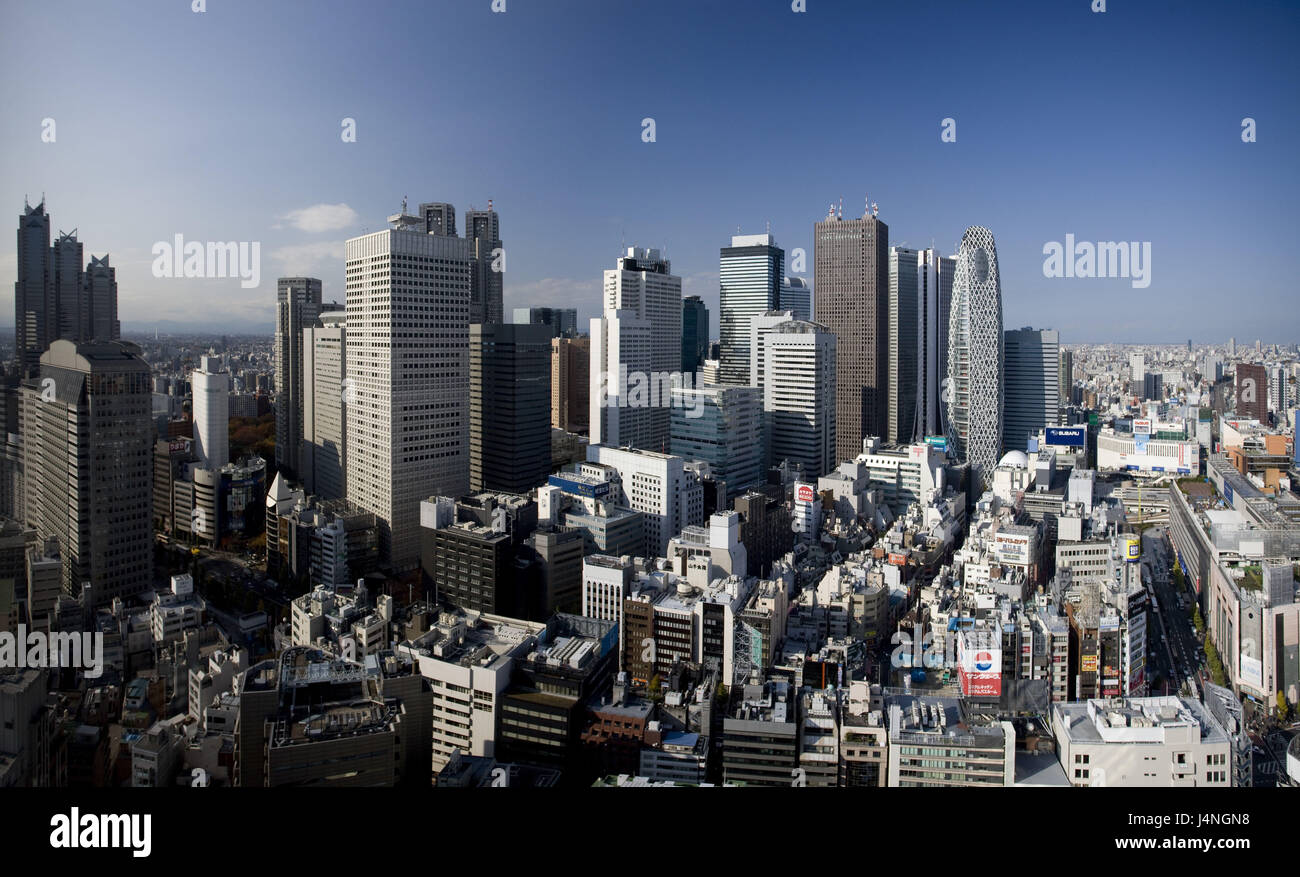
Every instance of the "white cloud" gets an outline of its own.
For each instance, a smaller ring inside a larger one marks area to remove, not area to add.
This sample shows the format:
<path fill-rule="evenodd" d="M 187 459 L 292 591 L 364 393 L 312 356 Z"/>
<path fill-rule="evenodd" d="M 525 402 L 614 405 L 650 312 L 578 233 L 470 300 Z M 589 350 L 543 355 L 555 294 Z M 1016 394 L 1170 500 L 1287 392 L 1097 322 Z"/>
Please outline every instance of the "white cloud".
<path fill-rule="evenodd" d="M 319 241 L 311 243 L 288 245 L 274 249 L 268 254 L 270 259 L 280 266 L 280 274 L 284 276 L 303 274 L 311 274 L 320 268 L 340 269 L 345 259 L 345 241 Z"/>
<path fill-rule="evenodd" d="M 346 204 L 319 204 L 291 211 L 279 218 L 299 230 L 310 233 L 336 231 L 354 226 L 359 222 L 359 214 Z"/>

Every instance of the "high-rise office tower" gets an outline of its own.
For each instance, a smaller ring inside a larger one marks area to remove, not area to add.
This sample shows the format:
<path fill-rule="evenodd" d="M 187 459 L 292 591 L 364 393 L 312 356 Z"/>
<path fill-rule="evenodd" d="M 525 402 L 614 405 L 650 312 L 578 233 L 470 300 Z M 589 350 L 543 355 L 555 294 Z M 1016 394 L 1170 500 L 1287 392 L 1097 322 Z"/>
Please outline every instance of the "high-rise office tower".
<path fill-rule="evenodd" d="M 552 331 L 553 337 L 566 337 L 575 335 L 577 330 L 577 311 L 573 308 L 529 307 L 513 309 L 512 323 L 517 324 L 547 325 Z"/>
<path fill-rule="evenodd" d="M 420 219 L 423 224 L 423 229 L 426 233 L 440 236 L 457 237 L 456 215 L 454 206 L 450 204 L 441 202 L 426 202 L 419 205 Z"/>
<path fill-rule="evenodd" d="M 841 210 L 815 225 L 814 310 L 818 320 L 837 336 L 836 442 L 838 460 L 851 460 L 861 453 L 863 437 L 883 435 L 887 426 L 888 302 L 888 226 L 872 214 L 856 220 L 843 220 Z"/>
<path fill-rule="evenodd" d="M 1267 397 L 1268 383 L 1267 371 L 1263 365 L 1255 364 L 1237 363 L 1235 374 L 1236 403 L 1235 412 L 1238 416 L 1257 420 L 1264 424 L 1268 423 L 1268 401 Z"/>
<path fill-rule="evenodd" d="M 277 284 L 277 321 L 275 341 L 276 415 L 276 463 L 278 468 L 288 471 L 293 478 L 301 478 L 300 447 L 303 438 L 304 382 L 302 342 L 304 329 L 314 324 L 320 314 L 322 287 L 320 279 L 304 277 L 280 277 Z"/>
<path fill-rule="evenodd" d="M 589 427 L 590 357 L 590 338 L 586 336 L 573 337 L 559 337 L 551 339 L 551 427 L 575 433 L 586 433 Z"/>
<path fill-rule="evenodd" d="M 433 495 L 460 496 L 468 491 L 469 307 L 472 248 L 467 239 L 425 232 L 419 217 L 396 216 L 392 227 L 347 241 L 347 375 L 346 462 L 348 498 L 379 518 L 381 558 L 401 570 L 414 569 L 419 563 L 419 503 Z"/>
<path fill-rule="evenodd" d="M 1065 426 L 1064 412 L 1066 408 L 1073 404 L 1073 353 L 1068 349 L 1062 347 L 1060 351 L 1059 374 L 1059 391 L 1061 411 L 1061 415 L 1058 422 Z"/>
<path fill-rule="evenodd" d="M 917 391 L 916 422 L 912 436 L 918 440 L 926 436 L 946 434 L 946 409 L 942 402 L 943 387 L 948 378 L 948 336 L 955 258 L 942 256 L 933 248 L 918 251 L 918 294 Z"/>
<path fill-rule="evenodd" d="M 684 374 L 694 374 L 705 360 L 709 339 L 709 312 L 699 296 L 685 296 L 682 301 L 682 347 L 681 370 Z"/>
<path fill-rule="evenodd" d="M 24 203 L 24 212 L 19 218 L 17 237 L 17 279 L 15 283 L 15 312 L 16 354 L 23 374 L 33 374 L 38 367 L 41 355 L 48 346 L 47 326 L 57 326 L 57 315 L 53 313 L 53 269 L 50 242 L 50 218 L 43 201 L 35 207 Z"/>
<path fill-rule="evenodd" d="M 920 254 L 916 250 L 903 247 L 889 247 L 889 257 L 887 406 L 887 426 L 883 437 L 886 442 L 899 444 L 912 442 L 917 421 L 917 408 L 920 385 L 918 358 L 922 330 L 920 322 Z"/>
<path fill-rule="evenodd" d="M 950 450 L 957 458 L 972 465 L 972 485 L 980 485 L 990 477 L 1001 447 L 1003 396 L 1002 380 L 1003 342 L 1001 290 L 995 241 L 991 231 L 982 227 L 970 227 L 964 233 L 956 260 L 952 294 L 949 336 L 949 382 L 947 402 Z"/>
<path fill-rule="evenodd" d="M 1234 357 L 1236 354 L 1236 346 L 1235 337 L 1230 337 L 1227 348 L 1227 353 L 1228 357 Z"/>
<path fill-rule="evenodd" d="M 115 268 L 110 265 L 109 254 L 97 258 L 92 254 L 85 273 L 86 295 L 90 310 L 89 323 L 89 340 L 116 340 L 120 338 L 120 326 L 117 309 L 118 290 L 115 274 Z"/>
<path fill-rule="evenodd" d="M 202 467 L 218 471 L 229 462 L 229 397 L 231 386 L 229 373 L 222 370 L 218 357 L 203 355 L 200 361 L 200 368 L 190 373 L 193 401 L 194 441 L 194 451 Z"/>
<path fill-rule="evenodd" d="M 303 330 L 304 390 L 304 433 L 301 450 L 304 485 L 307 492 L 323 499 L 335 499 L 346 497 L 346 427 L 349 396 L 347 378 L 347 315 L 342 305 L 324 306 L 316 324 Z"/>
<path fill-rule="evenodd" d="M 53 268 L 53 290 L 57 315 L 57 328 L 51 338 L 64 338 L 76 341 L 86 340 L 89 333 L 89 307 L 85 300 L 86 288 L 83 278 L 83 245 L 77 238 L 76 229 L 69 233 L 60 232 L 54 244 L 51 263 Z"/>
<path fill-rule="evenodd" d="M 766 387 L 766 365 L 762 350 L 763 338 L 776 327 L 795 319 L 793 311 L 789 310 L 775 309 L 751 318 L 750 335 L 750 348 L 754 353 L 750 359 L 750 374 L 748 384 L 761 390 Z"/>
<path fill-rule="evenodd" d="M 806 279 L 798 277 L 786 276 L 781 286 L 778 306 L 779 310 L 793 312 L 795 319 L 808 321 L 812 319 L 812 291 Z"/>
<path fill-rule="evenodd" d="M 91 582 L 95 606 L 138 595 L 151 586 L 153 553 L 152 508 L 154 425 L 152 419 L 152 382 L 150 368 L 135 345 L 119 342 L 77 343 L 59 338 L 40 358 L 38 375 L 22 384 L 23 444 L 27 520 L 42 539 L 58 539 L 63 567 L 63 587 L 68 596 L 80 595 L 83 582 Z"/>
<path fill-rule="evenodd" d="M 1038 435 L 1043 428 L 1060 424 L 1060 355 L 1059 334 L 1054 330 L 1022 329 L 1004 332 L 1004 394 L 1002 452 L 1013 450 L 1027 451 L 1029 437 Z"/>
<path fill-rule="evenodd" d="M 836 436 L 836 375 L 837 338 L 827 327 L 812 322 L 787 319 L 765 327 L 756 333 L 755 355 L 762 364 L 763 376 L 759 384 L 763 397 L 765 445 L 768 465 L 778 465 L 785 461 L 802 466 L 803 477 L 811 479 L 832 471 L 840 464 Z"/>
<path fill-rule="evenodd" d="M 591 443 L 615 447 L 631 447 L 664 453 L 669 445 L 672 376 L 681 374 L 681 278 L 671 273 L 671 265 L 658 249 L 630 248 L 617 260 L 617 268 L 604 271 L 603 317 L 591 320 L 590 417 Z"/>
<path fill-rule="evenodd" d="M 724 384 L 744 385 L 749 381 L 750 365 L 749 339 L 752 318 L 778 307 L 784 274 L 784 251 L 778 247 L 771 234 L 733 236 L 731 246 L 722 248 L 720 258 L 720 311 L 721 379 Z"/>
<path fill-rule="evenodd" d="M 550 365 L 552 333 L 549 326 L 489 323 L 469 325 L 470 367 L 470 490 L 524 494 L 546 482 L 551 460 L 550 415 L 551 404 Z"/>
<path fill-rule="evenodd" d="M 1139 391 L 1141 389 L 1146 373 L 1145 355 L 1142 353 L 1131 353 L 1128 358 L 1129 362 L 1131 381 Z"/>
<path fill-rule="evenodd" d="M 503 289 L 504 267 L 503 245 L 500 238 L 498 214 L 492 209 L 492 200 L 486 210 L 476 210 L 472 208 L 465 213 L 465 236 L 471 243 L 472 266 L 471 273 L 470 323 L 503 323 Z"/>
<path fill-rule="evenodd" d="M 746 386 L 714 385 L 695 387 L 680 387 L 673 389 L 674 403 L 671 413 L 671 453 L 692 461 L 706 461 L 714 478 L 725 482 L 728 497 L 734 497 L 763 482 L 766 470 L 763 436 L 762 394 L 757 388 Z"/>

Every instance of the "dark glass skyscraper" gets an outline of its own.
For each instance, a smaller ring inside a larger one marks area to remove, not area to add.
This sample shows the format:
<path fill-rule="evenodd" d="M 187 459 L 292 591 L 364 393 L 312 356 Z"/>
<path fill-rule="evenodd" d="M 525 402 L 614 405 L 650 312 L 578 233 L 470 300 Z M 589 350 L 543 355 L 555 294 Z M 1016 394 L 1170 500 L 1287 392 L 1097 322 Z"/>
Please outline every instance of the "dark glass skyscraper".
<path fill-rule="evenodd" d="M 500 491 L 523 494 L 544 483 L 551 469 L 551 330 L 547 325 L 489 324 L 470 324 L 470 490 L 475 491 Z"/>
<path fill-rule="evenodd" d="M 487 210 L 470 209 L 465 215 L 465 237 L 471 241 L 472 260 L 471 267 L 470 323 L 504 323 L 503 298 L 504 252 L 500 235 L 498 214 L 492 209 L 490 200 Z"/>
<path fill-rule="evenodd" d="M 321 310 L 322 284 L 319 279 L 304 277 L 288 277 L 277 280 L 277 320 L 275 340 L 276 418 L 276 465 L 296 478 L 301 477 L 301 444 L 304 434 L 303 330 L 316 324 Z"/>
<path fill-rule="evenodd" d="M 681 372 L 692 374 L 699 368 L 706 356 L 709 339 L 709 312 L 699 296 L 685 296 L 682 301 L 682 357 Z"/>

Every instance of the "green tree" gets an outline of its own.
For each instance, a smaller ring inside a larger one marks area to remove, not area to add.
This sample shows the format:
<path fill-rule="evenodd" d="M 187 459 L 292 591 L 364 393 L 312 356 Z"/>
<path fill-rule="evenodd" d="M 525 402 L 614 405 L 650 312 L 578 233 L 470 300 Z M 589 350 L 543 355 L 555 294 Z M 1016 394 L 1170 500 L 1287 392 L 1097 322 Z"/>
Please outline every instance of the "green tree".
<path fill-rule="evenodd" d="M 1222 662 L 1215 646 L 1211 640 L 1207 639 L 1205 644 L 1206 660 L 1213 680 L 1217 685 L 1226 686 L 1226 676 Z"/>
<path fill-rule="evenodd" d="M 1204 620 L 1198 603 L 1194 608 L 1193 621 L 1198 635 L 1203 633 L 1204 629 Z"/>
<path fill-rule="evenodd" d="M 1290 707 L 1286 700 L 1284 693 L 1279 690 L 1276 694 L 1277 714 L 1278 718 L 1283 719 L 1290 712 Z"/>

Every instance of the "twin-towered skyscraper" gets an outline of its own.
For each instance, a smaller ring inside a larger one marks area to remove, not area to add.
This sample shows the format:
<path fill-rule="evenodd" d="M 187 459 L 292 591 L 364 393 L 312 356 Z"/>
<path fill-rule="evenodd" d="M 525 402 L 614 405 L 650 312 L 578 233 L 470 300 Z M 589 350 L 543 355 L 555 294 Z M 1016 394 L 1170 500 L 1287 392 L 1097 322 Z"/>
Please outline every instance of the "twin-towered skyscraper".
<path fill-rule="evenodd" d="M 42 353 L 58 338 L 80 342 L 117 340 L 120 336 L 115 269 L 109 265 L 109 256 L 91 257 L 89 263 L 84 262 L 83 246 L 75 229 L 69 233 L 61 232 L 51 246 L 51 219 L 42 200 L 35 208 L 26 203 L 19 219 L 17 238 L 17 279 L 15 283 L 15 328 L 17 357 L 24 374 L 33 374 L 38 368 Z"/>

